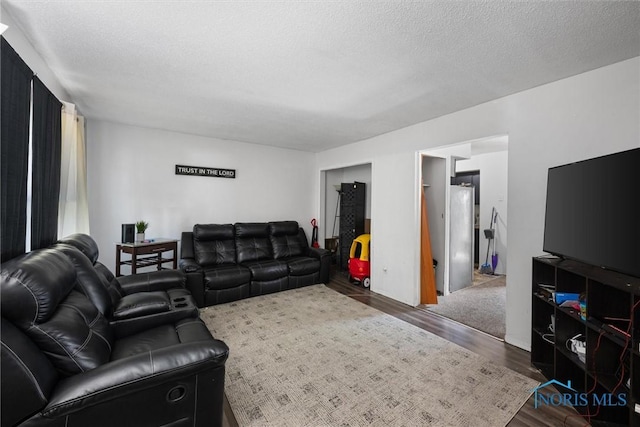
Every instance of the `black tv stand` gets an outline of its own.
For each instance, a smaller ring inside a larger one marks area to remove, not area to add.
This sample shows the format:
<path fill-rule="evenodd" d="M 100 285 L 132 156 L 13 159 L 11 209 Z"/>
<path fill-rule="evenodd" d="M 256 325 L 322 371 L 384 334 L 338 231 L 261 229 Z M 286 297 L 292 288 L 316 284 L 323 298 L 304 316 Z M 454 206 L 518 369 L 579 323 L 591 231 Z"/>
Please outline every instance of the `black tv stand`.
<path fill-rule="evenodd" d="M 561 256 L 553 254 L 548 254 L 537 257 L 541 259 L 554 260 L 564 260 L 565 258 Z"/>
<path fill-rule="evenodd" d="M 640 426 L 640 278 L 622 274 L 572 260 L 543 256 L 532 259 L 532 317 L 531 362 L 546 378 L 565 384 L 569 381 L 574 389 L 585 396 L 588 404 L 573 406 L 592 425 Z M 553 292 L 581 294 L 586 302 L 586 318 L 581 317 L 580 308 L 558 306 L 554 301 Z M 585 342 L 584 361 L 566 345 L 578 334 Z M 597 402 L 603 402 L 602 395 L 614 396 L 611 405 L 594 404 L 594 394 Z M 615 397 L 624 392 L 625 402 L 619 402 Z"/>

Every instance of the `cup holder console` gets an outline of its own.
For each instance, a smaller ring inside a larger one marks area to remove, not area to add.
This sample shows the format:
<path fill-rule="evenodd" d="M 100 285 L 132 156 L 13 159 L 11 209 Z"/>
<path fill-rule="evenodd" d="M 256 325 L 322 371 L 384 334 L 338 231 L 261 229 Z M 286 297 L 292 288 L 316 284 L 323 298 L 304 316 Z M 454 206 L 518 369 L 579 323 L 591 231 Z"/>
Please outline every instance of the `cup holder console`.
<path fill-rule="evenodd" d="M 176 309 L 193 306 L 192 305 L 192 303 L 186 298 L 188 297 L 178 297 L 172 299 L 173 307 Z"/>

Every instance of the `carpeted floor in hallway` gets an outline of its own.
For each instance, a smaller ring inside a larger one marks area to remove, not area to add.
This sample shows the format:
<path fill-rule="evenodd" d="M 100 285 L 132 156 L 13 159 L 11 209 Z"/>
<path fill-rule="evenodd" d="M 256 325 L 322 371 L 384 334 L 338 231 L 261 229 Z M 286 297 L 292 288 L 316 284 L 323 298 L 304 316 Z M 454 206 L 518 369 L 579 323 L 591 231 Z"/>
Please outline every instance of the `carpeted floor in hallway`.
<path fill-rule="evenodd" d="M 506 276 L 483 275 L 475 271 L 474 276 L 474 284 L 468 287 L 445 296 L 438 296 L 438 305 L 424 305 L 420 307 L 486 333 L 500 339 L 504 339 L 506 328 L 505 306 L 506 302 Z"/>

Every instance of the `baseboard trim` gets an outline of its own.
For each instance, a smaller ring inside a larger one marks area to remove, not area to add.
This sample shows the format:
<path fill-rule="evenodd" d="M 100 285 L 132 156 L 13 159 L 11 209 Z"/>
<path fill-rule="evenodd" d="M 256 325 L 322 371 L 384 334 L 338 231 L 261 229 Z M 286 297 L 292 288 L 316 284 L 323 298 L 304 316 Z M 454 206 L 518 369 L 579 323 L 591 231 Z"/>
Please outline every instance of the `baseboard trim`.
<path fill-rule="evenodd" d="M 504 341 L 509 344 L 522 349 L 528 352 L 532 351 L 531 350 L 530 344 L 531 343 L 522 341 L 516 338 L 512 337 L 507 333 Z"/>

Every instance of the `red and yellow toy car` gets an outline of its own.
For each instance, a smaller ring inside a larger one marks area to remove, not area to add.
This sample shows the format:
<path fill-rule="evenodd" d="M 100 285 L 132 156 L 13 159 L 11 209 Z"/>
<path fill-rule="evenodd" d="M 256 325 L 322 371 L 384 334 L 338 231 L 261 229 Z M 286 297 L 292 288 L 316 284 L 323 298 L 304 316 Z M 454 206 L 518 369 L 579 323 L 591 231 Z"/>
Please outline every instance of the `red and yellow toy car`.
<path fill-rule="evenodd" d="M 370 263 L 369 259 L 370 247 L 370 234 L 362 234 L 354 239 L 350 248 L 350 254 L 348 262 L 349 277 L 350 281 L 360 282 L 366 288 L 370 288 Z"/>

